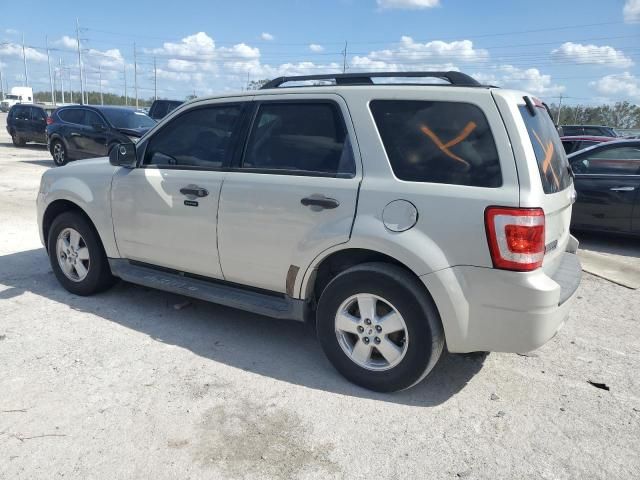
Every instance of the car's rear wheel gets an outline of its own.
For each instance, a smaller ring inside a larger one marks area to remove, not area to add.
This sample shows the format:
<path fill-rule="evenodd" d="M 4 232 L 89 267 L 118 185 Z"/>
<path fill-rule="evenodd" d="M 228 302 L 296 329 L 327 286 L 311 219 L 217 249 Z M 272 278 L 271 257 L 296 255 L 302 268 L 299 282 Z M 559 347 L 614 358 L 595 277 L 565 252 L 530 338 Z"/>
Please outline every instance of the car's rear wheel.
<path fill-rule="evenodd" d="M 20 136 L 16 133 L 15 132 L 11 134 L 13 145 L 17 147 L 23 147 L 26 143 L 26 141 Z"/>
<path fill-rule="evenodd" d="M 56 166 L 61 166 L 65 165 L 68 161 L 66 148 L 63 142 L 59 140 L 54 140 L 51 145 L 51 152 L 53 160 Z"/>
<path fill-rule="evenodd" d="M 370 263 L 356 266 L 341 273 L 328 284 L 320 297 L 317 313 L 317 325 L 318 335 L 325 353 L 336 369 L 351 381 L 361 386 L 375 391 L 388 392 L 400 390 L 410 387 L 424 378 L 435 365 L 441 354 L 445 342 L 440 318 L 433 302 L 415 277 L 403 268 L 393 265 L 381 263 Z"/>
<path fill-rule="evenodd" d="M 56 277 L 63 287 L 74 294 L 86 296 L 102 291 L 110 287 L 115 280 L 111 273 L 103 247 L 93 227 L 82 214 L 74 211 L 62 213 L 54 219 L 50 228 L 47 241 L 50 263 Z"/>

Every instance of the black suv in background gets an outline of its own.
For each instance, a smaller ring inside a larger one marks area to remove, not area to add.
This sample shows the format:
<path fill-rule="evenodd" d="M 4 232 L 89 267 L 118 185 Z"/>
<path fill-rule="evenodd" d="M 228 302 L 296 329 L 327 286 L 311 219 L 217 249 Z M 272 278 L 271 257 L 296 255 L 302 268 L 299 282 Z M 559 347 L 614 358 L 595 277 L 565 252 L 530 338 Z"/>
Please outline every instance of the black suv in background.
<path fill-rule="evenodd" d="M 618 137 L 618 135 L 612 127 L 605 126 L 585 125 L 562 125 L 560 128 L 560 136 L 595 136 L 614 137 Z"/>
<path fill-rule="evenodd" d="M 19 147 L 24 146 L 26 142 L 31 142 L 46 143 L 46 128 L 48 120 L 53 108 L 46 108 L 42 106 L 33 104 L 16 104 L 10 108 L 7 116 L 6 125 L 7 130 L 12 139 L 14 145 Z"/>
<path fill-rule="evenodd" d="M 152 104 L 149 110 L 149 116 L 155 120 L 159 120 L 165 117 L 169 113 L 184 103 L 182 101 L 168 100 L 155 100 Z"/>
<path fill-rule="evenodd" d="M 54 111 L 51 117 L 51 123 L 46 127 L 47 143 L 55 164 L 61 166 L 72 160 L 96 157 L 107 156 L 111 148 L 118 143 L 135 142 L 157 123 L 144 113 L 127 107 L 105 106 L 92 106 L 84 105 L 63 107 Z"/>

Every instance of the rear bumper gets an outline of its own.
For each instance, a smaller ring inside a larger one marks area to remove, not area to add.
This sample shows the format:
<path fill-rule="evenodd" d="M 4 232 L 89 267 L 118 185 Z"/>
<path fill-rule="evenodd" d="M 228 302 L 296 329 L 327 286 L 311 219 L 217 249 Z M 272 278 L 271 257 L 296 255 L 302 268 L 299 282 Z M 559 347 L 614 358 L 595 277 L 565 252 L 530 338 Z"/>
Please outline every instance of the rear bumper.
<path fill-rule="evenodd" d="M 421 279 L 432 295 L 441 315 L 448 348 L 452 352 L 490 351 L 513 352 L 527 352 L 540 347 L 552 338 L 562 326 L 572 305 L 582 274 L 580 262 L 575 253 L 565 252 L 556 273 L 549 277 L 542 269 L 531 272 L 514 272 L 488 268 L 465 266 L 454 267 L 423 276 Z"/>

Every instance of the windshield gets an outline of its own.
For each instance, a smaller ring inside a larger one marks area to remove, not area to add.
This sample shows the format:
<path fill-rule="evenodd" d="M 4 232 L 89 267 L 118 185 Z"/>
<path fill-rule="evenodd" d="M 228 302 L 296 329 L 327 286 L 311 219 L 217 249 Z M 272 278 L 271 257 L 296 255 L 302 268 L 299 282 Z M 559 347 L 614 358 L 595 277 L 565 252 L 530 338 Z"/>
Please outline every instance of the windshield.
<path fill-rule="evenodd" d="M 525 123 L 533 147 L 544 192 L 548 194 L 559 192 L 571 185 L 571 176 L 566 156 L 556 129 L 549 115 L 543 108 L 535 107 L 537 115 L 533 116 L 526 106 L 519 106 L 520 112 Z"/>
<path fill-rule="evenodd" d="M 6 94 L 6 99 L 13 100 L 18 100 L 21 98 L 17 95 L 8 94 L 7 96 Z"/>
<path fill-rule="evenodd" d="M 107 118 L 112 125 L 116 128 L 134 129 L 143 128 L 151 128 L 157 123 L 145 114 L 141 112 L 125 109 L 105 109 L 101 111 Z"/>

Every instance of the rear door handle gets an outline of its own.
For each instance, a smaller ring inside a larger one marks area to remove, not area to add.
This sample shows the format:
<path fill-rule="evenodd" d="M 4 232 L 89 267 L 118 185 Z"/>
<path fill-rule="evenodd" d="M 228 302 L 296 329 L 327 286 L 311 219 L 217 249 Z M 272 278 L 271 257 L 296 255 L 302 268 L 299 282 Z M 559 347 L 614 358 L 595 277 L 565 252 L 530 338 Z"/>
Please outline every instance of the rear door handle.
<path fill-rule="evenodd" d="M 616 187 L 610 188 L 610 191 L 623 192 L 630 192 L 635 190 L 635 187 L 631 186 L 623 186 L 621 187 Z"/>
<path fill-rule="evenodd" d="M 301 199 L 301 204 L 305 206 L 312 206 L 319 207 L 322 209 L 333 209 L 337 208 L 340 204 L 338 200 L 330 198 L 323 196 L 316 196 L 312 195 Z"/>
<path fill-rule="evenodd" d="M 180 193 L 186 196 L 204 197 L 208 196 L 209 192 L 205 189 L 196 185 L 189 185 L 180 189 Z"/>

